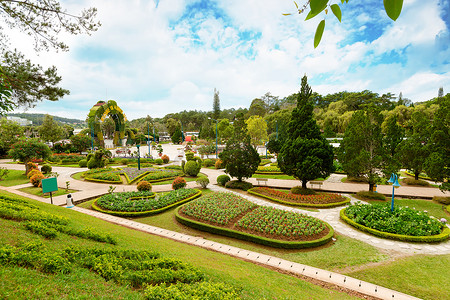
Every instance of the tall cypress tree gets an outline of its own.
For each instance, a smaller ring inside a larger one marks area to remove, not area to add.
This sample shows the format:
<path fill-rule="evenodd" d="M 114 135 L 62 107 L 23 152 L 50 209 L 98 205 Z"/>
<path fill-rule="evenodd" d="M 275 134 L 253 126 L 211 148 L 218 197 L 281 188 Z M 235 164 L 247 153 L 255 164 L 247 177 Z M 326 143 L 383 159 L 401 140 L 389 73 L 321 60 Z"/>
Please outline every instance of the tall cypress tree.
<path fill-rule="evenodd" d="M 333 162 L 333 148 L 325 139 L 321 134 L 320 130 L 313 116 L 313 104 L 311 99 L 312 91 L 307 82 L 306 74 L 302 79 L 300 92 L 297 97 L 297 106 L 292 112 L 291 120 L 288 125 L 287 137 L 284 141 L 278 157 L 278 163 L 281 170 L 286 174 L 293 176 L 302 182 L 302 188 L 306 189 L 306 185 L 308 181 L 321 177 L 325 178 L 334 171 Z"/>
<path fill-rule="evenodd" d="M 216 120 L 218 120 L 220 116 L 220 107 L 219 90 L 218 92 L 215 88 L 214 90 L 213 108 L 213 118 Z"/>

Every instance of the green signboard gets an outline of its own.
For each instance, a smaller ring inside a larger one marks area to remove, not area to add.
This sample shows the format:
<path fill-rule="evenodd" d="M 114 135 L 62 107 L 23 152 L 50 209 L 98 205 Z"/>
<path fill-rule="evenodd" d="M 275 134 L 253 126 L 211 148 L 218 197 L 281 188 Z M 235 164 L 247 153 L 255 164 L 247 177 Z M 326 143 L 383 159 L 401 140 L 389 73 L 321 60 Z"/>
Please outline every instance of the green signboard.
<path fill-rule="evenodd" d="M 58 190 L 57 182 L 57 178 L 55 177 L 49 177 L 51 178 L 43 179 L 42 180 L 42 192 L 45 193 L 53 192 Z"/>

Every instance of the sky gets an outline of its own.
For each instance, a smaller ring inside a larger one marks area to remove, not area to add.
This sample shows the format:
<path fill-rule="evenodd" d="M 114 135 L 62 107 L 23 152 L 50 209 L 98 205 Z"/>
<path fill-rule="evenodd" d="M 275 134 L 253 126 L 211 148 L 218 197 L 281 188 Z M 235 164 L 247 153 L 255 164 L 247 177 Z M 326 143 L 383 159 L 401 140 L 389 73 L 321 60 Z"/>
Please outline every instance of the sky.
<path fill-rule="evenodd" d="M 381 95 L 389 92 L 397 96 L 401 92 L 403 97 L 416 102 L 425 101 L 437 96 L 439 87 L 443 87 L 445 93 L 450 92 L 450 0 L 405 0 L 400 17 L 394 22 L 387 17 L 381 0 L 350 1 L 342 6 L 342 23 L 330 12 L 304 22 L 306 14 L 298 15 L 293 0 L 128 0 L 61 0 L 62 6 L 74 14 L 85 8 L 95 6 L 98 10 L 98 19 L 103 25 L 90 36 L 61 34 L 60 38 L 70 46 L 69 52 L 42 51 L 36 54 L 33 48 L 33 39 L 18 32 L 10 31 L 11 44 L 34 62 L 46 67 L 56 66 L 63 79 L 59 86 L 70 90 L 70 94 L 56 102 L 45 101 L 26 111 L 30 113 L 42 113 L 84 120 L 92 106 L 99 100 L 115 100 L 130 120 L 146 116 L 159 117 L 185 110 L 212 111 L 214 90 L 218 90 L 222 109 L 244 107 L 248 108 L 252 100 L 268 93 L 282 98 L 299 91 L 301 77 L 306 74 L 312 90 L 323 95 L 344 91 L 370 90 Z M 313 44 L 315 29 L 322 19 L 327 20 L 321 44 L 315 50 Z M 282 13 L 294 13 L 283 17 Z M 341 3 L 337 0 L 330 3 Z"/>

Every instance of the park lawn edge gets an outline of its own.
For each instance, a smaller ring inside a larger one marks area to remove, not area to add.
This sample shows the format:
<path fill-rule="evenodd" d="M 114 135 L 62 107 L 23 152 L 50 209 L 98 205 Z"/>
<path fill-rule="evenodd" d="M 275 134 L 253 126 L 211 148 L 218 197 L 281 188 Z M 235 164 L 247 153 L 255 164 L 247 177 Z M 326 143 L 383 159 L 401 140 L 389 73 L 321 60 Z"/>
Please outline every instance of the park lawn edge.
<path fill-rule="evenodd" d="M 444 227 L 440 234 L 428 236 L 413 236 L 397 234 L 384 232 L 364 226 L 355 222 L 345 215 L 345 210 L 348 208 L 345 208 L 340 211 L 340 216 L 341 220 L 354 227 L 360 230 L 374 235 L 383 238 L 411 242 L 440 242 L 444 241 L 449 238 L 450 234 L 450 228 L 444 226 Z"/>
<path fill-rule="evenodd" d="M 252 191 L 253 188 L 246 191 L 250 193 L 251 194 L 271 200 L 279 203 L 292 206 L 296 206 L 314 208 L 331 208 L 343 205 L 350 203 L 350 198 L 343 196 L 342 197 L 346 199 L 343 201 L 332 203 L 324 204 L 320 204 L 300 203 L 294 203 L 286 201 L 281 200 L 264 195 L 260 194 L 256 192 Z"/>
<path fill-rule="evenodd" d="M 97 201 L 99 198 L 95 199 L 95 201 L 91 205 L 94 210 L 104 213 L 120 217 L 142 217 L 154 215 L 170 209 L 174 207 L 185 203 L 197 198 L 202 195 L 202 191 L 198 190 L 196 191 L 199 191 L 195 194 L 189 197 L 164 207 L 157 209 L 148 211 L 138 212 L 127 212 L 113 211 L 107 210 L 102 208 L 97 205 Z"/>
<path fill-rule="evenodd" d="M 318 247 L 327 243 L 331 240 L 334 235 L 334 231 L 332 227 L 326 222 L 321 220 L 329 229 L 329 233 L 325 236 L 319 239 L 311 241 L 304 241 L 294 242 L 271 239 L 239 231 L 221 227 L 215 226 L 194 220 L 186 218 L 180 215 L 179 210 L 184 206 L 182 205 L 177 207 L 175 211 L 175 217 L 177 221 L 184 225 L 203 231 L 209 232 L 215 234 L 236 238 L 241 240 L 248 241 L 276 248 L 295 249 Z"/>

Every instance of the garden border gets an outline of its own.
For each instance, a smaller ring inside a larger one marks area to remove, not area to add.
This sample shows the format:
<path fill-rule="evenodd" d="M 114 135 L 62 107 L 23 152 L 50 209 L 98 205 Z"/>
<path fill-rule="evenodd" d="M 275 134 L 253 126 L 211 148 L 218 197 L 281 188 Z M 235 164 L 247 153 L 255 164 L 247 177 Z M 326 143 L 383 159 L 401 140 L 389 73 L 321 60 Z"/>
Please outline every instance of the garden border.
<path fill-rule="evenodd" d="M 376 236 L 383 238 L 391 239 L 409 242 L 440 242 L 444 241 L 449 238 L 450 234 L 450 228 L 444 226 L 444 228 L 440 234 L 428 236 L 413 236 L 397 234 L 384 232 L 364 226 L 355 222 L 345 215 L 345 210 L 348 208 L 345 208 L 340 211 L 340 216 L 341 220 L 354 227 L 362 231 L 367 232 Z"/>
<path fill-rule="evenodd" d="M 254 188 L 248 190 L 246 191 L 250 193 L 251 194 L 271 200 L 276 202 L 279 203 L 292 206 L 306 207 L 311 208 L 331 208 L 343 205 L 350 203 L 350 198 L 343 196 L 346 200 L 340 202 L 325 204 L 320 204 L 300 203 L 293 203 L 277 199 L 257 193 L 251 190 Z"/>
<path fill-rule="evenodd" d="M 334 235 L 334 229 L 327 222 L 320 220 L 322 222 L 329 228 L 329 233 L 325 236 L 319 239 L 311 241 L 306 241 L 294 242 L 271 239 L 247 233 L 220 227 L 211 225 L 198 221 L 186 218 L 180 215 L 179 210 L 184 206 L 178 206 L 175 211 L 175 217 L 177 221 L 184 225 L 203 231 L 209 232 L 215 234 L 236 238 L 241 240 L 248 241 L 272 247 L 290 249 L 296 249 L 317 247 L 323 245 L 327 243 L 331 240 Z"/>
<path fill-rule="evenodd" d="M 95 199 L 91 206 L 95 210 L 104 213 L 120 217 L 141 217 L 153 215 L 160 213 L 173 207 L 179 205 L 183 204 L 196 198 L 201 196 L 203 191 L 197 190 L 197 193 L 189 197 L 179 201 L 167 206 L 157 209 L 148 211 L 140 212 L 127 212 L 113 211 L 107 210 L 102 208 L 97 205 L 97 201 L 99 198 Z"/>

